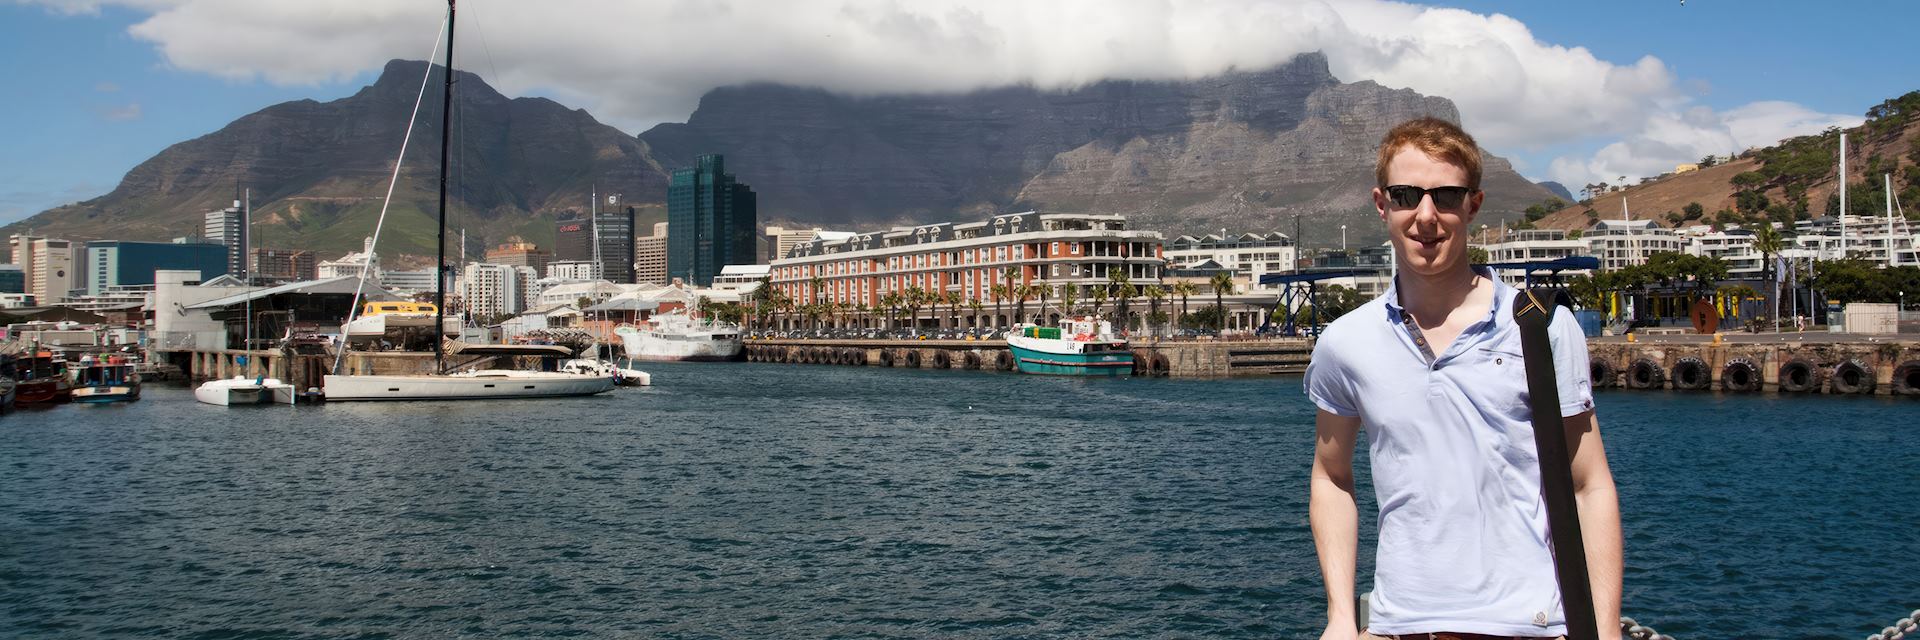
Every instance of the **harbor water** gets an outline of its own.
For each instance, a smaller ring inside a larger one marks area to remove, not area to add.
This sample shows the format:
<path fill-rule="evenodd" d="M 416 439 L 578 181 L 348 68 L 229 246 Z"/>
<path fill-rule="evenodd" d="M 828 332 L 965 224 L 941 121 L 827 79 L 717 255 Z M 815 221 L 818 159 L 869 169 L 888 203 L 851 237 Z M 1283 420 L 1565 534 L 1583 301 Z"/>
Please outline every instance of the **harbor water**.
<path fill-rule="evenodd" d="M 1325 616 L 1306 510 L 1313 414 L 1294 377 L 1215 380 L 1064 379 L 975 372 L 748 364 L 649 364 L 655 386 L 569 400 L 222 408 L 193 403 L 188 389 L 149 386 L 139 403 L 19 411 L 0 417 L 0 636 L 246 638 L 507 637 L 818 638 L 837 637 L 1316 637 Z M 1602 392 L 1598 406 L 1626 520 L 1626 613 L 1680 639 L 1863 637 L 1917 606 L 1918 417 L 1911 402 L 1886 398 Z M 1360 461 L 1362 514 L 1376 509 Z M 1372 547 L 1371 519 L 1363 516 L 1363 549 Z"/>

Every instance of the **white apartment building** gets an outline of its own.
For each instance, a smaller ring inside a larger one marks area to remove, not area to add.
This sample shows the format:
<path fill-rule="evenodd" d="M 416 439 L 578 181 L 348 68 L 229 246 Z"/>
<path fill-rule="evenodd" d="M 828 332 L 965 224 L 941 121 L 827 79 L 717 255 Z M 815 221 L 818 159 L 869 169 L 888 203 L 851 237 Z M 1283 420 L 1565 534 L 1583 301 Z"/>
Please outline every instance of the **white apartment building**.
<path fill-rule="evenodd" d="M 666 284 L 668 280 L 667 272 L 668 242 L 668 222 L 654 223 L 652 235 L 635 238 L 635 284 Z"/>
<path fill-rule="evenodd" d="M 1489 264 L 1535 262 L 1587 256 L 1593 251 L 1588 241 L 1583 238 L 1568 239 L 1566 231 L 1550 229 L 1507 230 L 1497 241 L 1478 246 L 1487 252 Z M 1526 280 L 1527 274 L 1524 269 L 1500 269 L 1497 274 L 1502 280 L 1517 286 Z M 1571 270 L 1560 272 L 1564 275 L 1585 274 L 1590 270 Z"/>
<path fill-rule="evenodd" d="M 417 294 L 430 293 L 435 290 L 434 270 L 430 267 L 416 270 L 404 271 L 379 271 L 378 280 L 382 286 L 398 295 L 410 297 Z"/>
<path fill-rule="evenodd" d="M 1211 260 L 1222 268 L 1234 271 L 1236 279 L 1248 282 L 1253 289 L 1277 289 L 1278 287 L 1259 284 L 1262 275 L 1294 271 L 1297 263 L 1297 249 L 1293 240 L 1287 235 L 1277 232 L 1269 232 L 1264 234 L 1246 233 L 1230 236 L 1211 234 L 1199 237 L 1181 236 L 1167 242 L 1164 248 L 1169 269 L 1185 268 Z"/>
<path fill-rule="evenodd" d="M 1755 233 L 1752 229 L 1734 228 L 1714 232 L 1710 227 L 1689 230 L 1685 252 L 1692 255 L 1717 258 L 1725 262 L 1731 275 L 1750 277 L 1759 277 L 1764 269 L 1765 257 L 1752 246 Z"/>
<path fill-rule="evenodd" d="M 373 239 L 369 236 L 363 240 L 363 249 L 359 252 L 351 252 L 336 260 L 320 262 L 317 266 L 318 277 L 322 280 L 345 276 L 359 276 L 364 266 L 368 274 L 377 274 L 381 272 L 378 255 L 373 251 Z M 431 290 L 431 282 L 428 289 Z"/>
<path fill-rule="evenodd" d="M 1600 259 L 1602 270 L 1612 270 L 1645 263 L 1651 254 L 1684 251 L 1686 244 L 1685 239 L 1675 232 L 1657 225 L 1654 221 L 1646 219 L 1621 221 L 1601 219 L 1591 228 L 1585 231 L 1580 239 L 1588 244 L 1590 255 Z"/>
<path fill-rule="evenodd" d="M 208 241 L 225 246 L 227 251 L 227 273 L 238 276 L 246 272 L 246 261 L 249 251 L 244 214 L 241 202 L 235 201 L 231 207 L 206 213 L 204 217 L 203 235 Z"/>
<path fill-rule="evenodd" d="M 591 281 L 604 279 L 601 270 L 601 266 L 598 262 L 590 260 L 569 260 L 565 261 L 556 261 L 548 263 L 545 277 L 552 279 L 580 281 Z"/>
<path fill-rule="evenodd" d="M 1920 266 L 1920 236 L 1911 224 L 1898 216 L 1827 216 L 1815 219 L 1796 221 L 1793 241 L 1796 248 L 1810 250 L 1820 259 L 1839 259 L 1845 256 L 1861 257 L 1881 266 Z"/>
<path fill-rule="evenodd" d="M 491 318 L 504 315 L 516 314 L 530 307 L 529 285 L 536 279 L 537 274 L 532 267 L 478 263 L 470 263 L 462 270 L 460 291 L 469 315 L 474 318 Z"/>
<path fill-rule="evenodd" d="M 51 306 L 67 300 L 83 283 L 75 266 L 75 253 L 83 244 L 65 240 L 15 234 L 10 239 L 13 261 L 23 269 L 25 276 L 25 293 L 33 295 L 38 305 Z"/>
<path fill-rule="evenodd" d="M 711 289 L 731 293 L 743 297 L 759 287 L 761 283 L 770 273 L 771 265 L 765 264 L 755 264 L 753 265 L 729 265 L 723 266 L 720 274 L 716 275 L 711 284 Z"/>

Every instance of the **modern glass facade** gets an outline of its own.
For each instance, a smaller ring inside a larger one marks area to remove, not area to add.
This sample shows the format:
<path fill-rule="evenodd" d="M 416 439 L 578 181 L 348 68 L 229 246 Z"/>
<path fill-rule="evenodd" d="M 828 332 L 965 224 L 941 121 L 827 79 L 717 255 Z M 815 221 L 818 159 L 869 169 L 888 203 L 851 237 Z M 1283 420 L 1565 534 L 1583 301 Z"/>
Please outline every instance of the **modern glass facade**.
<path fill-rule="evenodd" d="M 603 278 L 615 283 L 630 284 L 635 283 L 634 274 L 635 240 L 634 232 L 636 211 L 632 206 L 622 210 L 598 212 L 595 216 L 595 235 L 599 244 L 598 258 Z"/>
<path fill-rule="evenodd" d="M 679 279 L 692 286 L 707 287 L 726 265 L 756 263 L 757 196 L 748 185 L 737 182 L 733 175 L 725 173 L 723 156 L 705 155 L 698 158 L 695 166 L 673 170 L 668 193 L 669 227 L 673 230 L 668 239 L 668 279 Z"/>
<path fill-rule="evenodd" d="M 99 295 L 112 288 L 154 284 L 155 270 L 197 270 L 205 280 L 228 272 L 228 246 L 209 243 L 166 243 L 119 241 L 90 242 L 87 247 L 87 290 L 89 295 Z"/>

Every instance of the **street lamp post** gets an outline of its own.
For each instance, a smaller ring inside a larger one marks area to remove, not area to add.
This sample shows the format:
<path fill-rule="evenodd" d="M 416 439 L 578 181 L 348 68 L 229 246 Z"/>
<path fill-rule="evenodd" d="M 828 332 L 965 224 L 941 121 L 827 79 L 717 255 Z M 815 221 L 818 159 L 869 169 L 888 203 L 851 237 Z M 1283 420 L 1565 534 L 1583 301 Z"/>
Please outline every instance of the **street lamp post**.
<path fill-rule="evenodd" d="M 1343 224 L 1340 226 L 1341 234 L 1341 239 L 1342 251 L 1344 254 L 1347 250 L 1346 232 L 1347 225 Z"/>

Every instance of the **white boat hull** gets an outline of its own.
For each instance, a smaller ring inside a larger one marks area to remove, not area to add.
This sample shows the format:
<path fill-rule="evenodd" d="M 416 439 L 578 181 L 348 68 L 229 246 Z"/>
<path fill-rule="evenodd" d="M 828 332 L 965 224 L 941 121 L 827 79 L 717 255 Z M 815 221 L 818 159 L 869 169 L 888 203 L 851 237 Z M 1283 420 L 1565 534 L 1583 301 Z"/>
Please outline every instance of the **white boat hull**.
<path fill-rule="evenodd" d="M 324 392 L 327 402 L 356 401 L 433 400 L 510 399 L 594 395 L 614 388 L 613 377 L 543 372 L 486 370 L 480 372 L 445 375 L 326 375 Z"/>
<path fill-rule="evenodd" d="M 294 404 L 296 392 L 292 385 L 273 378 L 260 379 L 239 377 L 231 379 L 213 380 L 196 387 L 194 394 L 197 401 L 208 404 L 223 406 L 260 404 Z"/>
<path fill-rule="evenodd" d="M 422 329 L 431 330 L 433 321 L 431 316 L 408 314 L 382 314 L 358 317 L 343 327 L 346 335 L 352 338 L 376 338 L 384 336 L 390 331 L 404 329 Z M 442 330 L 449 335 L 459 335 L 462 327 L 461 319 L 457 317 L 442 317 Z"/>

